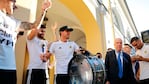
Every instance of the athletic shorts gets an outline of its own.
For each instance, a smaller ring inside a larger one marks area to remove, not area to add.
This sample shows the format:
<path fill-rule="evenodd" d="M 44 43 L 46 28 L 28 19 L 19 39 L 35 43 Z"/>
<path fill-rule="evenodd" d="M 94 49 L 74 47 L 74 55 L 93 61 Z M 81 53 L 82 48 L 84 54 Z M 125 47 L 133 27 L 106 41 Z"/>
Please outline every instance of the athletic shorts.
<path fill-rule="evenodd" d="M 4 70 L 0 69 L 0 84 L 18 84 L 16 83 L 17 79 L 16 74 L 16 70 Z"/>
<path fill-rule="evenodd" d="M 46 84 L 47 76 L 46 78 L 46 73 L 45 69 L 29 69 L 31 70 L 27 70 L 26 77 L 26 79 L 25 84 Z"/>

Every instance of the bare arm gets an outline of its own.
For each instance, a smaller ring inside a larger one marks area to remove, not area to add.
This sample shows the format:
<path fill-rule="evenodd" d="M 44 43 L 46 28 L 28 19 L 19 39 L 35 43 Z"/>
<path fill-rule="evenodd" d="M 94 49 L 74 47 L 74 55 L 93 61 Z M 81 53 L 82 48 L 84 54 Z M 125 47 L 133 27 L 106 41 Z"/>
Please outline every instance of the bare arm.
<path fill-rule="evenodd" d="M 136 56 L 131 56 L 131 61 L 132 63 L 136 61 Z"/>
<path fill-rule="evenodd" d="M 135 60 L 140 61 L 144 61 L 149 62 L 149 58 L 144 57 L 139 55 L 137 55 L 136 57 L 135 55 Z"/>
<path fill-rule="evenodd" d="M 47 46 L 46 52 L 49 52 L 49 49 L 52 43 L 53 42 L 49 42 Z"/>
<path fill-rule="evenodd" d="M 139 59 L 141 60 L 139 61 L 144 61 L 149 62 L 149 58 L 145 58 L 143 57 Z"/>
<path fill-rule="evenodd" d="M 44 18 L 46 14 L 47 9 L 50 7 L 51 7 L 52 3 L 50 0 L 46 0 L 42 6 L 42 12 L 39 18 L 37 19 L 36 20 L 34 23 L 24 22 L 21 23 L 20 28 L 22 30 L 27 30 L 35 28 L 39 29 L 41 24 L 42 24 Z"/>
<path fill-rule="evenodd" d="M 56 34 L 57 25 L 56 21 L 53 26 L 52 24 L 52 30 L 54 37 L 54 41 L 58 40 L 58 38 Z"/>
<path fill-rule="evenodd" d="M 28 40 L 32 40 L 37 34 L 38 33 L 38 29 L 33 29 L 27 33 L 27 38 Z"/>

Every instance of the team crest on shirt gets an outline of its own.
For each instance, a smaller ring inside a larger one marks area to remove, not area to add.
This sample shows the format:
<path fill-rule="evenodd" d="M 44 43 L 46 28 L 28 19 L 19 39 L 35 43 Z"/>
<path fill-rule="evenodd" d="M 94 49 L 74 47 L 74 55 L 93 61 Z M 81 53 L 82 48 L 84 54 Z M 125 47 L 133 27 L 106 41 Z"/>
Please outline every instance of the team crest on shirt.
<path fill-rule="evenodd" d="M 59 49 L 62 49 L 62 47 L 59 47 Z"/>
<path fill-rule="evenodd" d="M 69 46 L 69 48 L 72 48 L 72 46 Z"/>
<path fill-rule="evenodd" d="M 145 54 L 147 54 L 147 51 L 144 51 Z"/>

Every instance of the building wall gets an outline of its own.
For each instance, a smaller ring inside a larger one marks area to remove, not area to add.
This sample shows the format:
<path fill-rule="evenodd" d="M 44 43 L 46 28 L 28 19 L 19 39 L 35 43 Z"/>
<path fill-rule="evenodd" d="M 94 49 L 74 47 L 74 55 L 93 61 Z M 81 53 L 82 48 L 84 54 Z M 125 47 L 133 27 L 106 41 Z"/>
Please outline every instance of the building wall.
<path fill-rule="evenodd" d="M 131 37 L 138 35 L 137 31 L 135 27 L 135 24 L 133 24 L 133 19 L 131 17 L 131 13 L 130 15 L 129 10 L 126 5 L 124 0 L 83 0 L 84 2 L 87 6 L 94 17 L 94 18 L 97 22 L 99 28 L 101 32 L 100 31 L 100 35 L 102 42 L 101 40 L 102 47 L 101 45 L 102 49 L 100 51 L 104 56 L 107 48 L 114 48 L 114 38 L 121 38 L 123 41 L 123 43 L 129 43 Z"/>
<path fill-rule="evenodd" d="M 123 41 L 123 43 L 129 43 L 131 37 L 136 36 L 134 35 L 138 35 L 137 32 L 136 30 L 135 32 L 135 24 L 132 23 L 133 21 L 129 12 L 129 9 L 127 9 L 126 4 L 125 5 L 124 0 L 102 0 L 103 5 L 104 3 L 106 14 L 104 15 L 105 29 L 104 27 L 105 31 L 105 35 L 107 48 L 112 47 L 110 48 L 114 48 L 113 44 L 114 38 L 121 38 Z"/>

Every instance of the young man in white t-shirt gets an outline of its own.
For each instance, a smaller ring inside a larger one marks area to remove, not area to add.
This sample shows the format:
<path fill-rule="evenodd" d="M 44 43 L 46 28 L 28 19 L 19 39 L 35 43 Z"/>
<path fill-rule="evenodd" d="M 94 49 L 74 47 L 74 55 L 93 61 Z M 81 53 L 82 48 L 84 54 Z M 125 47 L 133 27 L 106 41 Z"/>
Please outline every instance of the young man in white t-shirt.
<path fill-rule="evenodd" d="M 45 27 L 45 25 L 41 25 L 40 29 L 32 29 L 32 30 L 28 32 L 27 37 L 27 47 L 29 54 L 29 64 L 27 69 L 26 82 L 25 84 L 47 84 L 46 81 L 48 78 L 48 61 L 49 55 L 46 49 L 47 49 L 48 41 L 44 38 L 45 32 L 46 25 Z"/>
<path fill-rule="evenodd" d="M 134 37 L 130 40 L 132 41 L 129 43 L 133 44 L 131 45 L 135 47 L 137 51 L 136 52 L 136 56 L 133 58 L 138 61 L 139 61 L 140 67 L 140 71 L 139 84 L 149 84 L 149 44 L 147 43 L 143 43 L 140 38 L 136 37 Z"/>
<path fill-rule="evenodd" d="M 45 11 L 51 6 L 51 2 L 49 1 L 45 2 L 42 7 L 42 13 L 40 18 L 38 19 L 33 23 L 26 22 L 22 22 L 18 20 L 17 20 L 10 15 L 12 15 L 15 8 L 17 8 L 15 4 L 16 1 L 14 0 L 0 0 L 0 84 L 16 84 L 16 69 L 15 52 L 15 45 L 17 38 L 17 34 L 21 31 L 28 30 L 34 28 L 38 28 L 40 25 L 46 12 Z"/>
<path fill-rule="evenodd" d="M 56 74 L 56 84 L 69 84 L 69 80 L 70 80 L 69 76 L 67 72 L 69 71 L 67 71 L 68 69 L 68 65 L 73 56 L 73 54 L 75 51 L 79 51 L 79 47 L 75 42 L 71 41 L 69 41 L 70 32 L 74 30 L 72 28 L 68 28 L 68 26 L 64 26 L 59 29 L 60 36 L 60 40 L 56 41 L 57 42 L 52 42 L 51 47 L 50 45 L 49 52 L 53 54 L 54 54 L 56 63 L 55 76 Z"/>

